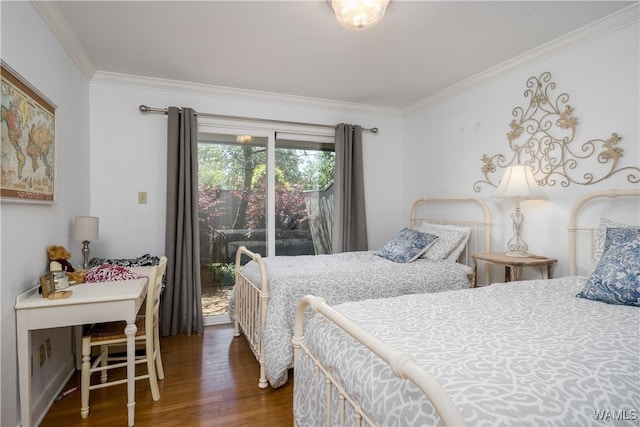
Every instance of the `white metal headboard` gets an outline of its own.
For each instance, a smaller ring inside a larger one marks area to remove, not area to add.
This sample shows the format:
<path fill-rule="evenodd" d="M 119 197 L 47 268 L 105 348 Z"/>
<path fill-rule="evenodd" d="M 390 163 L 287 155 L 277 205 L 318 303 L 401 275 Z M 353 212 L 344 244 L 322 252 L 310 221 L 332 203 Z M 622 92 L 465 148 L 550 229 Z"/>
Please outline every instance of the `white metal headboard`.
<path fill-rule="evenodd" d="M 595 236 L 597 232 L 597 226 L 579 226 L 577 222 L 579 214 L 586 203 L 594 199 L 606 197 L 610 198 L 625 197 L 640 197 L 640 189 L 630 190 L 624 190 L 610 189 L 612 190 L 599 191 L 587 194 L 574 203 L 570 214 L 568 226 L 569 244 L 569 275 L 577 275 L 577 257 L 576 253 L 577 239 L 577 232 L 582 231 L 590 233 L 591 237 L 591 253 L 593 253 L 595 242 Z"/>
<path fill-rule="evenodd" d="M 415 200 L 411 208 L 410 217 L 410 225 L 415 226 L 421 222 L 469 227 L 472 231 L 467 248 L 461 257 L 466 265 L 471 265 L 471 255 L 480 252 L 491 252 L 491 218 L 490 211 L 486 203 L 480 198 L 469 196 L 436 196 L 434 197 L 424 197 Z M 459 204 L 463 208 L 466 206 L 463 217 L 458 215 L 446 218 L 442 217 L 418 217 L 418 211 L 428 210 L 428 205 L 435 203 Z M 478 209 L 469 209 L 470 205 L 480 209 L 481 214 L 478 213 Z M 465 217 L 468 219 L 456 219 Z"/>

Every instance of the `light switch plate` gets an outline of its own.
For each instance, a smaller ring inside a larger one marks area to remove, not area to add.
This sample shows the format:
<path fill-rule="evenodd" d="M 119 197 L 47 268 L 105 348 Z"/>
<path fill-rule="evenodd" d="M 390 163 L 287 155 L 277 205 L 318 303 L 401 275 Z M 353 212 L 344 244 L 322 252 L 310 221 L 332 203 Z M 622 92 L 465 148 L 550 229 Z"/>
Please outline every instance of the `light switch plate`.
<path fill-rule="evenodd" d="M 141 204 L 146 204 L 147 202 L 147 192 L 138 192 L 138 203 Z"/>

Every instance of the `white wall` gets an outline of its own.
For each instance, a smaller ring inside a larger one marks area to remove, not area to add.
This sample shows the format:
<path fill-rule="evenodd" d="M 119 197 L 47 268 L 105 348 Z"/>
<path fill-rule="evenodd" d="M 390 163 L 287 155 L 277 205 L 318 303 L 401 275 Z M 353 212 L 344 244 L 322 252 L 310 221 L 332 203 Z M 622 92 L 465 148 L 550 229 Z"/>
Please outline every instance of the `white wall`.
<path fill-rule="evenodd" d="M 50 31 L 30 2 L 3 2 L 1 4 L 1 44 L 2 60 L 18 72 L 56 105 L 56 156 L 57 204 L 48 206 L 4 203 L 0 204 L 1 230 L 1 270 L 0 304 L 2 339 L 0 355 L 1 412 L 0 426 L 16 426 L 19 422 L 19 414 L 15 317 L 14 304 L 17 295 L 38 284 L 38 277 L 48 270 L 46 248 L 51 244 L 63 245 L 74 253 L 74 265 L 81 261 L 80 244 L 71 239 L 70 228 L 74 216 L 89 214 L 89 84 L 74 64 L 71 58 Z M 51 337 L 53 356 L 40 367 L 34 362 L 32 380 L 34 409 L 33 413 L 36 420 L 45 412 L 52 396 L 63 386 L 73 360 L 71 356 L 71 335 L 69 329 L 38 331 L 33 334 L 33 350 L 42 344 L 47 337 Z"/>
<path fill-rule="evenodd" d="M 363 133 L 367 214 L 370 248 L 379 248 L 406 221 L 401 208 L 403 182 L 401 173 L 403 157 L 402 142 L 402 119 L 398 110 L 342 104 L 331 102 L 219 89 L 139 77 L 102 74 L 91 82 L 91 213 L 100 217 L 101 235 L 99 241 L 92 243 L 92 255 L 104 257 L 134 257 L 146 253 L 159 254 L 164 252 L 166 167 L 166 116 L 160 114 L 142 113 L 137 110 L 140 104 L 161 108 L 169 106 L 190 107 L 199 112 L 325 124 L 345 122 L 380 128 L 380 134 Z M 148 203 L 143 205 L 136 204 L 138 191 L 148 192 Z"/>
<path fill-rule="evenodd" d="M 639 31 L 637 22 L 632 25 L 502 77 L 483 86 L 408 113 L 405 119 L 405 185 L 404 206 L 408 206 L 415 197 L 424 194 L 447 194 L 476 195 L 486 199 L 491 208 L 494 222 L 493 237 L 493 250 L 505 250 L 506 243 L 512 235 L 510 215 L 514 208 L 513 201 L 490 199 L 493 187 L 485 185 L 479 193 L 474 193 L 473 184 L 481 178 L 482 155 L 511 154 L 506 136 L 514 107 L 525 107 L 530 99 L 523 96 L 528 78 L 549 71 L 557 85 L 552 98 L 564 92 L 569 95 L 569 105 L 575 108 L 574 115 L 579 119 L 574 146 L 593 139 L 606 139 L 615 131 L 623 138 L 619 145 L 625 150 L 619 166 L 640 166 L 639 119 Z M 559 262 L 555 270 L 555 276 L 567 275 L 568 271 L 567 221 L 572 204 L 584 193 L 612 188 L 639 188 L 626 180 L 627 173 L 621 172 L 600 183 L 586 186 L 572 184 L 566 188 L 559 185 L 543 187 L 550 199 L 546 201 L 525 201 L 520 206 L 525 216 L 524 237 L 531 252 L 558 258 Z M 595 156 L 587 160 L 581 160 L 579 164 L 590 164 L 589 169 L 599 177 L 610 168 L 599 164 Z M 631 220 L 638 220 L 637 204 L 629 208 Z M 537 271 L 528 271 L 530 277 L 540 277 Z M 492 277 L 497 280 L 501 277 L 496 274 Z"/>
<path fill-rule="evenodd" d="M 57 104 L 56 119 L 58 202 L 52 206 L 1 204 L 0 306 L 2 339 L 0 344 L 1 426 L 19 423 L 14 301 L 17 295 L 37 283 L 37 277 L 46 270 L 46 246 L 61 243 L 74 252 L 74 265 L 81 261 L 79 244 L 71 240 L 70 227 L 74 215 L 90 214 L 101 217 L 101 240 L 92 243 L 92 256 L 128 257 L 164 251 L 166 117 L 138 112 L 139 103 L 154 107 L 187 106 L 203 112 L 330 124 L 344 122 L 380 127 L 379 135 L 365 134 L 365 176 L 370 248 L 380 247 L 407 222 L 409 205 L 417 197 L 430 194 L 474 194 L 472 184 L 481 178 L 481 155 L 507 152 L 505 137 L 513 108 L 523 104 L 524 83 L 528 78 L 550 70 L 559 90 L 567 93 L 580 121 L 576 141 L 607 137 L 613 131 L 624 137 L 621 144 L 625 151 L 621 166 L 640 164 L 638 23 L 520 70 L 477 89 L 402 115 L 398 111 L 239 91 L 225 91 L 200 86 L 129 76 L 99 75 L 90 86 L 29 2 L 1 2 L 2 58 Z M 566 274 L 566 221 L 571 204 L 584 192 L 611 187 L 630 188 L 624 174 L 618 174 L 600 185 L 547 188 L 550 200 L 522 203 L 526 218 L 524 235 L 532 251 L 560 258 L 557 275 Z M 56 359 L 34 368 L 33 385 L 36 419 L 43 413 L 67 366 L 72 363 L 69 331 L 45 331 L 34 334 L 34 349 L 48 336 L 53 340 Z M 509 217 L 512 205 L 488 199 L 491 190 L 485 187 L 479 195 L 490 202 L 494 218 L 494 249 L 501 249 L 510 236 Z M 148 191 L 148 205 L 137 205 L 137 191 Z M 628 215 L 638 215 L 635 205 Z"/>

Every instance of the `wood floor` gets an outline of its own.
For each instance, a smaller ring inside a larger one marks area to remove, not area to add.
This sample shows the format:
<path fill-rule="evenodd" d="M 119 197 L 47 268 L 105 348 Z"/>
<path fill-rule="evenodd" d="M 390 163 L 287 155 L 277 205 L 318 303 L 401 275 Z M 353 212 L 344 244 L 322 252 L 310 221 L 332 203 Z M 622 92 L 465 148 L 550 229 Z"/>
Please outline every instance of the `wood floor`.
<path fill-rule="evenodd" d="M 148 380 L 136 381 L 136 427 L 193 426 L 293 426 L 292 407 L 292 374 L 287 385 L 274 390 L 270 387 L 263 389 L 258 388 L 259 365 L 250 350 L 244 336 L 234 338 L 232 325 L 206 326 L 203 336 L 181 336 L 161 338 L 161 349 L 165 374 L 165 379 L 159 382 L 161 397 L 156 403 L 152 400 Z M 75 391 L 53 404 L 40 427 L 81 426 L 101 426 L 118 427 L 127 425 L 126 404 L 126 384 L 92 391 L 90 395 L 90 414 L 84 421 L 80 416 L 80 389 Z M 77 372 L 70 380 L 66 390 L 80 385 L 80 376 Z"/>

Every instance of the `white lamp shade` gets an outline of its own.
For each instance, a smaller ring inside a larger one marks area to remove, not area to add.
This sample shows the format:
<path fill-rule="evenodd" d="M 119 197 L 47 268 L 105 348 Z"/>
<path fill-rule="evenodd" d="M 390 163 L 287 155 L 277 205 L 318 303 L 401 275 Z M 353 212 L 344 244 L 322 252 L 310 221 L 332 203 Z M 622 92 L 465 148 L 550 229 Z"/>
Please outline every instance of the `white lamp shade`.
<path fill-rule="evenodd" d="M 501 180 L 493 197 L 500 198 L 527 199 L 546 199 L 547 197 L 538 184 L 532 172 L 531 168 L 527 165 L 522 165 L 518 164 L 509 166 L 505 168 L 504 175 Z"/>
<path fill-rule="evenodd" d="M 364 29 L 372 26 L 376 24 L 381 20 L 385 13 L 390 0 L 332 0 L 331 4 L 337 19 L 344 27 L 355 30 Z"/>
<path fill-rule="evenodd" d="M 76 216 L 74 223 L 73 232 L 73 236 L 74 240 L 81 241 L 91 241 L 98 240 L 99 236 L 99 217 L 83 216 Z"/>

